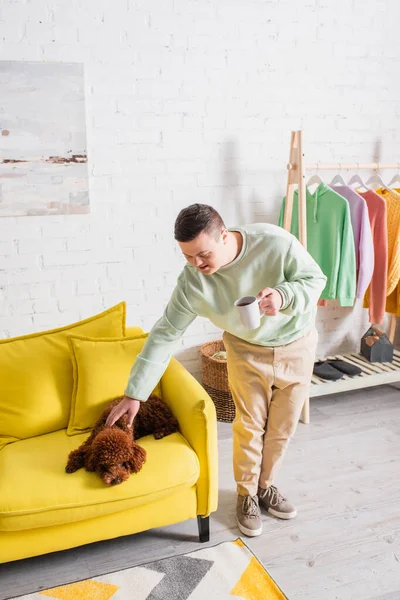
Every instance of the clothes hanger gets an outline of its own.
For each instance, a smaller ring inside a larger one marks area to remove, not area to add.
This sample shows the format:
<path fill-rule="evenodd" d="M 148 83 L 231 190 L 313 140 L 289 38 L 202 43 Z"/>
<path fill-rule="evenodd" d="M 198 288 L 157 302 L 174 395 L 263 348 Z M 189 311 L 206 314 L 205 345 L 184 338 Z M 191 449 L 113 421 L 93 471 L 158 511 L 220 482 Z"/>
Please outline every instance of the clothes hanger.
<path fill-rule="evenodd" d="M 375 173 L 367 180 L 366 185 L 371 187 L 374 190 L 379 188 L 380 187 L 388 191 L 392 191 L 384 182 L 381 176 L 377 173 Z M 379 162 L 378 164 L 378 169 L 379 167 Z"/>
<path fill-rule="evenodd" d="M 398 169 L 397 173 L 396 173 L 388 184 L 388 187 L 391 188 L 397 183 L 400 183 L 400 162 L 398 165 Z"/>
<path fill-rule="evenodd" d="M 318 163 L 317 166 L 317 172 L 316 174 L 311 176 L 307 182 L 306 185 L 307 188 L 315 184 L 319 185 L 319 184 L 323 183 L 322 179 L 321 178 L 318 174 Z"/>
<path fill-rule="evenodd" d="M 348 182 L 347 185 L 351 187 L 355 185 L 353 184 L 357 184 L 367 190 L 369 189 L 366 185 L 361 178 L 359 174 L 356 174 L 352 176 Z"/>
<path fill-rule="evenodd" d="M 308 187 L 309 187 L 314 184 L 318 184 L 323 183 L 323 182 L 319 175 L 314 175 L 310 177 L 306 185 Z"/>
<path fill-rule="evenodd" d="M 358 173 L 358 171 L 356 174 L 351 177 L 347 184 L 350 187 L 354 187 L 354 184 L 357 184 L 367 190 L 369 189 L 364 182 Z M 358 170 L 358 162 L 357 164 L 357 172 Z"/>
<path fill-rule="evenodd" d="M 340 185 L 344 185 L 345 186 L 346 184 L 341 174 L 336 174 L 333 178 L 331 182 L 330 181 L 330 186 Z"/>

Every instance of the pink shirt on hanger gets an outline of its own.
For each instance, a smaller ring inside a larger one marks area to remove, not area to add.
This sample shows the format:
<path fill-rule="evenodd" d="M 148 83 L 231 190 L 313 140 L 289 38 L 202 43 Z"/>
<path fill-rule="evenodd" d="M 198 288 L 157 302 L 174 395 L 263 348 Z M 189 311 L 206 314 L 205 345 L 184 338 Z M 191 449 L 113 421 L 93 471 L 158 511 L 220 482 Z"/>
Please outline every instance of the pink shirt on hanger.
<path fill-rule="evenodd" d="M 364 307 L 369 307 L 369 319 L 371 323 L 382 324 L 385 313 L 387 287 L 388 253 L 388 246 L 386 204 L 384 199 L 372 190 L 358 192 L 365 200 L 367 204 L 373 240 L 375 256 L 374 270 L 369 288 L 365 297 Z"/>
<path fill-rule="evenodd" d="M 374 270 L 374 247 L 369 213 L 366 200 L 350 187 L 345 185 L 335 185 L 330 187 L 348 201 L 350 209 L 351 222 L 353 231 L 356 257 L 356 267 L 358 279 L 356 298 L 363 298 L 371 281 Z"/>

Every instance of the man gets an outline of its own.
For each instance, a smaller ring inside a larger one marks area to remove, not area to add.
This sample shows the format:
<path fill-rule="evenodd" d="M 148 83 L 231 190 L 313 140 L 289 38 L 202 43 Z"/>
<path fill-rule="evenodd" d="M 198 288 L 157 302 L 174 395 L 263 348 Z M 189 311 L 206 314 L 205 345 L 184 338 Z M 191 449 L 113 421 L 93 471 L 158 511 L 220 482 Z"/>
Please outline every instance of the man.
<path fill-rule="evenodd" d="M 175 224 L 175 237 L 188 263 L 179 276 L 176 287 L 162 317 L 153 327 L 142 351 L 132 368 L 124 398 L 110 413 L 107 424 L 111 425 L 126 412 L 131 425 L 141 402 L 146 400 L 166 369 L 177 341 L 197 316 L 207 317 L 217 326 L 224 330 L 223 338 L 227 352 L 229 382 L 236 408 L 236 416 L 233 426 L 234 450 L 234 473 L 237 486 L 237 522 L 242 533 L 249 536 L 261 535 L 262 529 L 259 504 L 274 516 L 286 519 L 296 517 L 296 509 L 279 493 L 273 482 L 291 437 L 294 433 L 309 388 L 317 343 L 315 324 L 317 302 L 327 279 L 312 258 L 294 236 L 277 226 L 262 224 L 226 229 L 221 217 L 211 206 L 195 204 L 180 211 Z M 258 330 L 248 330 L 242 325 L 234 303 L 239 297 L 257 295 L 260 300 L 260 309 L 265 315 Z"/>

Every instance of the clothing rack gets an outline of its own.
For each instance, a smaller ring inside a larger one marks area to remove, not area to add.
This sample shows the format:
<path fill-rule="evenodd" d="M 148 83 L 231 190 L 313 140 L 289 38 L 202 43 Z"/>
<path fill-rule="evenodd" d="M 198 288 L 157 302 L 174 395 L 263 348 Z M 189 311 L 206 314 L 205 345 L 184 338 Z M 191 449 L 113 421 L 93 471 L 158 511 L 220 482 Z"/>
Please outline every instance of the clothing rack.
<path fill-rule="evenodd" d="M 292 218 L 294 193 L 297 186 L 298 192 L 299 240 L 306 249 L 307 247 L 306 190 L 306 172 L 324 170 L 359 170 L 370 169 L 374 170 L 389 169 L 399 169 L 400 163 L 365 163 L 305 164 L 303 148 L 303 131 L 292 131 L 291 137 L 289 161 L 287 165 L 288 174 L 283 228 L 290 232 Z M 360 367 L 362 371 L 361 375 L 353 377 L 345 376 L 337 382 L 327 382 L 313 375 L 310 393 L 310 397 L 323 395 L 400 381 L 400 353 L 395 350 L 394 363 L 370 363 L 360 354 L 351 354 L 338 357 Z M 391 315 L 388 334 L 390 341 L 394 342 L 396 326 L 396 315 Z M 308 424 L 310 420 L 309 403 L 309 397 L 305 402 L 302 412 L 302 421 Z"/>
<path fill-rule="evenodd" d="M 334 163 L 326 164 L 322 163 L 306 164 L 304 169 L 313 171 L 324 170 L 332 170 L 336 171 L 345 170 L 366 170 L 371 169 L 375 170 L 386 169 L 400 169 L 400 163 Z M 289 162 L 287 166 L 288 170 L 290 170 L 296 167 Z"/>

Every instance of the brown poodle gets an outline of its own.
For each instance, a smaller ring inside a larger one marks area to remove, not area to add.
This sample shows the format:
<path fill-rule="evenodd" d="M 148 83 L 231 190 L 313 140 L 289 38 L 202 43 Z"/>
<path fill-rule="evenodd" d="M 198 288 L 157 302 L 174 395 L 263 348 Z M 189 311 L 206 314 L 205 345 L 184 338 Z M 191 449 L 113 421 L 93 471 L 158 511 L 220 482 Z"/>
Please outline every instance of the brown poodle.
<path fill-rule="evenodd" d="M 160 399 L 155 396 L 151 396 L 146 402 L 141 402 L 139 410 L 133 422 L 133 427 L 129 429 L 126 413 L 111 427 L 106 427 L 105 423 L 111 410 L 123 398 L 117 398 L 108 405 L 96 423 L 90 436 L 80 447 L 69 454 L 66 470 L 67 473 L 72 473 L 83 467 L 88 471 L 97 472 L 105 484 L 110 485 L 119 484 L 128 479 L 131 473 L 138 473 L 146 459 L 146 451 L 134 441 L 146 435 L 153 434 L 155 439 L 160 439 L 179 430 L 178 422 L 172 414 L 168 406 Z"/>

